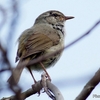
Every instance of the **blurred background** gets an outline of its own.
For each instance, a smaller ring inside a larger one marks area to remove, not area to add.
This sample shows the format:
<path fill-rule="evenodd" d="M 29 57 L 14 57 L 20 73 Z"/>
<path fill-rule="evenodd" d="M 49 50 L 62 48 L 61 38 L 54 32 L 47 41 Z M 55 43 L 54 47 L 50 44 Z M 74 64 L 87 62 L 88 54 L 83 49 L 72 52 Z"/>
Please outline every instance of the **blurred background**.
<path fill-rule="evenodd" d="M 7 55 L 12 66 L 14 67 L 18 64 L 16 62 L 15 64 L 15 59 L 18 45 L 17 40 L 20 35 L 25 29 L 29 28 L 33 25 L 36 18 L 42 13 L 49 10 L 56 10 L 60 11 L 66 15 L 67 16 L 74 16 L 75 18 L 71 20 L 67 21 L 66 20 L 65 27 L 66 34 L 65 41 L 65 45 L 69 44 L 71 42 L 89 30 L 96 22 L 100 20 L 100 0 L 90 1 L 92 0 L 77 0 L 77 2 L 74 0 L 0 0 L 0 41 L 4 48 L 8 49 L 8 55 Z M 56 65 L 48 69 L 47 70 L 50 75 L 52 79 L 52 83 L 57 86 L 63 95 L 65 99 L 66 100 L 74 100 L 76 97 L 81 91 L 86 83 L 92 78 L 95 73 L 100 67 L 100 25 L 98 25 L 91 33 L 91 34 L 87 36 L 72 46 L 67 49 L 65 49 L 61 58 Z M 6 82 L 10 75 L 11 75 L 10 71 L 5 71 L 1 73 L 0 74 L 0 98 L 7 97 L 8 97 L 14 94 L 8 87 L 8 83 Z M 24 91 L 30 88 L 33 83 L 33 80 L 30 75 L 26 68 L 23 72 L 21 77 L 19 83 L 22 89 L 22 91 Z M 26 100 L 42 100 L 46 99 L 50 100 L 50 99 L 45 93 L 41 93 L 41 94 L 38 98 L 38 94 L 33 95 L 27 98 Z M 100 95 L 100 84 L 96 86 L 96 87 L 91 94 L 87 99 L 88 100 L 96 100 L 96 98 L 92 96 L 95 94 Z M 36 80 L 40 80 L 42 72 L 37 72 L 33 71 L 34 77 L 35 75 Z M 0 63 L 0 69 L 5 68 L 7 68 L 7 66 Z"/>

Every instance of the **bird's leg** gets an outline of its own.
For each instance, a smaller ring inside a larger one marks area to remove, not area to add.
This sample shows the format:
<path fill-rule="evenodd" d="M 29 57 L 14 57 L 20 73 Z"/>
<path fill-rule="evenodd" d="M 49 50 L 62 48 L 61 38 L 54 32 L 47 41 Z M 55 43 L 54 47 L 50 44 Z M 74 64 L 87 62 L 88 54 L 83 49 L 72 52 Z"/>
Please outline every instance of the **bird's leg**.
<path fill-rule="evenodd" d="M 34 81 L 34 83 L 38 83 L 37 82 L 34 77 L 30 68 L 31 67 L 27 67 Z"/>
<path fill-rule="evenodd" d="M 34 77 L 34 75 L 33 75 L 31 70 L 29 66 L 28 69 L 33 79 L 35 84 L 37 83 L 37 82 Z M 40 93 L 40 89 L 39 91 L 37 91 L 39 97 Z M 34 89 L 34 85 L 32 85 L 33 90 Z"/>
<path fill-rule="evenodd" d="M 51 81 L 51 79 L 49 75 L 44 66 L 42 62 L 40 62 L 41 67 L 42 67 L 46 74 L 49 80 Z"/>

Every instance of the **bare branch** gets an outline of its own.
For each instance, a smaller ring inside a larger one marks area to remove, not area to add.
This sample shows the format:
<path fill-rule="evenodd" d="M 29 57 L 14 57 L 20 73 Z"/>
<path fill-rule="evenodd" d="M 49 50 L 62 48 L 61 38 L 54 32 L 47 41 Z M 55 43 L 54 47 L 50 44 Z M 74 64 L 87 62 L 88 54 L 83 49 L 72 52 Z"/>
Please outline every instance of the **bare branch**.
<path fill-rule="evenodd" d="M 28 97 L 39 92 L 41 89 L 44 88 L 43 84 L 42 83 L 43 82 L 43 79 L 42 79 L 33 85 L 32 85 L 32 88 L 28 89 L 28 90 L 19 94 L 20 100 L 23 100 L 26 99 Z M 47 79 L 45 81 L 47 85 L 46 85 L 48 90 L 47 91 L 51 91 L 54 96 L 51 96 L 51 98 L 52 100 L 64 100 L 63 97 L 60 91 L 59 90 L 54 84 L 53 84 Z M 19 99 L 16 97 L 16 95 L 13 96 L 7 97 L 6 98 L 2 98 L 1 100 L 19 100 Z M 43 78 L 43 77 L 40 77 Z M 44 89 L 44 90 L 46 90 Z M 46 91 L 45 91 L 46 92 Z"/>
<path fill-rule="evenodd" d="M 95 74 L 91 80 L 86 84 L 81 92 L 76 98 L 75 100 L 86 100 L 86 99 L 90 94 L 94 88 L 95 88 L 98 83 L 99 85 L 100 79 L 100 68 Z"/>

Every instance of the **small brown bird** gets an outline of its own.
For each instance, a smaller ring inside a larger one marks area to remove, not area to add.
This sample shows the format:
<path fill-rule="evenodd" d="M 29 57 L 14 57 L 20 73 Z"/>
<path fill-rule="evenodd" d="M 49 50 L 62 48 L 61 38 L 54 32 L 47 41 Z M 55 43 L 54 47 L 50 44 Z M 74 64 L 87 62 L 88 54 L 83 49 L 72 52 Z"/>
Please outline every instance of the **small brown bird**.
<path fill-rule="evenodd" d="M 30 63 L 30 61 L 35 59 L 43 55 L 46 55 L 51 54 L 56 51 L 63 48 L 64 46 L 64 39 L 65 35 L 64 28 L 64 22 L 67 20 L 74 18 L 75 17 L 67 16 L 66 16 L 62 13 L 58 11 L 53 10 L 49 11 L 48 11 L 40 15 L 35 21 L 34 25 L 30 28 L 24 31 L 18 39 L 19 43 L 17 54 L 16 61 L 20 60 L 17 66 L 13 71 L 12 75 L 11 76 L 8 80 L 9 83 L 11 83 L 13 82 L 17 84 L 18 82 L 24 67 L 20 67 L 19 69 L 19 64 L 25 61 L 25 62 Z M 47 68 L 55 64 L 59 59 L 62 53 L 62 50 L 59 54 L 55 55 L 54 55 L 50 58 L 48 58 L 45 60 L 41 62 L 39 62 L 30 66 L 26 66 L 28 65 L 24 66 L 27 67 L 34 80 L 35 83 L 36 81 L 33 75 L 31 70 L 39 70 L 43 69 L 46 73 L 49 78 L 51 78 L 50 77 L 46 71 L 45 67 L 46 68 Z"/>

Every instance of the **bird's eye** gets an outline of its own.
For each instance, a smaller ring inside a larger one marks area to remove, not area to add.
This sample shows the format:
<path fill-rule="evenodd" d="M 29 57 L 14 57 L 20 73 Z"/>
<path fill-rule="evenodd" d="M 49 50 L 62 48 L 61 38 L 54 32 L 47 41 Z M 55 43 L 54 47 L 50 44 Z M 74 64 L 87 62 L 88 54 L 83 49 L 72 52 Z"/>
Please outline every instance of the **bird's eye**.
<path fill-rule="evenodd" d="M 60 16 L 57 14 L 52 14 L 52 16 L 56 17 Z"/>
<path fill-rule="evenodd" d="M 50 12 L 50 15 L 54 17 L 59 17 L 60 15 L 56 13 Z"/>

